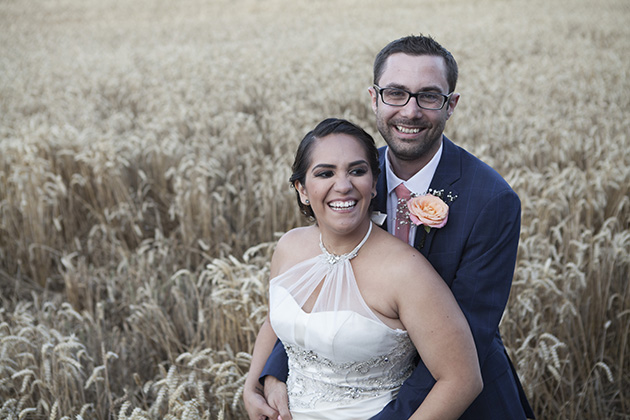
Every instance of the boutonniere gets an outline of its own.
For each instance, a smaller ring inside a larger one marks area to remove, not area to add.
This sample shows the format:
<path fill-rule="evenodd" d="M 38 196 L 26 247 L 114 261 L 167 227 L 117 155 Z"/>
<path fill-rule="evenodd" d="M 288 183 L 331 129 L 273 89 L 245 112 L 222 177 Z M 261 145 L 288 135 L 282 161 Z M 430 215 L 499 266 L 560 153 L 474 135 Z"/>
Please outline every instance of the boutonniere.
<path fill-rule="evenodd" d="M 371 216 L 371 220 L 376 224 L 381 227 L 386 219 L 387 215 L 386 213 L 382 213 L 378 211 L 374 211 Z"/>
<path fill-rule="evenodd" d="M 444 190 L 437 190 L 429 189 L 427 194 L 415 196 L 408 200 L 407 205 L 409 212 L 409 217 L 412 222 L 418 226 L 422 225 L 427 234 L 431 228 L 440 228 L 446 225 L 448 220 L 449 206 L 444 200 Z M 450 204 L 458 197 L 451 192 L 446 195 L 446 199 Z"/>

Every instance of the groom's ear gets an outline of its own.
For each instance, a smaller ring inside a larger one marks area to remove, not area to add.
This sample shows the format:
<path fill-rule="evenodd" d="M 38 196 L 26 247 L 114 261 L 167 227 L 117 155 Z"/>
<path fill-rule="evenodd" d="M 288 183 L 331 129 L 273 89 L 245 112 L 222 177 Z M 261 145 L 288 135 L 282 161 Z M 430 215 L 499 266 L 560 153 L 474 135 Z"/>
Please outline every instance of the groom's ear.
<path fill-rule="evenodd" d="M 373 86 L 368 87 L 368 91 L 371 97 L 371 105 L 374 113 L 376 113 L 378 109 L 378 94 Z"/>
<path fill-rule="evenodd" d="M 309 205 L 305 202 L 308 200 L 308 197 L 306 189 L 300 182 L 301 181 L 295 181 L 295 187 L 300 197 L 300 201 L 305 205 Z"/>
<path fill-rule="evenodd" d="M 453 93 L 447 105 L 447 119 L 449 119 L 453 113 L 458 103 L 460 97 L 460 93 Z"/>

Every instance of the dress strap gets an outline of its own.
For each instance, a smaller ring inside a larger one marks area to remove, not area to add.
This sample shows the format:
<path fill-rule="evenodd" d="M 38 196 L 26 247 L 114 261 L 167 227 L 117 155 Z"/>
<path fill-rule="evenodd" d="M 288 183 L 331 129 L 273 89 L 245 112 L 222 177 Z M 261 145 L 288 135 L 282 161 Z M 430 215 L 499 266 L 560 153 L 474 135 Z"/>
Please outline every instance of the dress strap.
<path fill-rule="evenodd" d="M 329 264 L 333 265 L 341 261 L 347 261 L 355 257 L 360 249 L 365 243 L 369 237 L 371 233 L 372 229 L 372 223 L 370 222 L 368 230 L 366 234 L 359 244 L 350 252 L 342 255 L 338 255 L 328 252 L 323 243 L 322 238 L 320 232 L 320 243 L 319 241 L 320 248 L 326 259 Z"/>

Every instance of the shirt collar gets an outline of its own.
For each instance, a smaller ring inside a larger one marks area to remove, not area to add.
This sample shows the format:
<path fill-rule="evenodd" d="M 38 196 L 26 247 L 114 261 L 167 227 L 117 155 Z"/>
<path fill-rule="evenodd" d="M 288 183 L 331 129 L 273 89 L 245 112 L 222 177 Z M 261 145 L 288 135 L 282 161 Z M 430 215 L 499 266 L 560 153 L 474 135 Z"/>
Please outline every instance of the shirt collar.
<path fill-rule="evenodd" d="M 418 194 L 423 194 L 427 192 L 440 160 L 443 150 L 443 142 L 441 142 L 438 150 L 431 160 L 419 171 L 406 181 L 404 181 L 395 175 L 391 166 L 388 155 L 388 148 L 385 152 L 385 159 L 386 175 L 388 195 L 400 184 L 404 183 L 407 188 L 412 192 Z"/>

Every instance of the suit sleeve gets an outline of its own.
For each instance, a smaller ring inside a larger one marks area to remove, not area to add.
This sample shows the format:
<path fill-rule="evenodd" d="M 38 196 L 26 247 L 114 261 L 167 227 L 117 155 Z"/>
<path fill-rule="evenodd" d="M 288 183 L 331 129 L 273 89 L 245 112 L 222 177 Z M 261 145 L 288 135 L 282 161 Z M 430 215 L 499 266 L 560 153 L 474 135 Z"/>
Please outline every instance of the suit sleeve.
<path fill-rule="evenodd" d="M 286 382 L 288 375 L 288 359 L 283 345 L 279 339 L 275 345 L 267 361 L 259 379 L 260 383 L 264 385 L 264 378 L 269 375 L 273 376 L 282 382 Z"/>
<path fill-rule="evenodd" d="M 450 287 L 458 303 L 469 323 L 475 341 L 484 379 L 489 368 L 483 364 L 491 354 L 492 344 L 498 331 L 498 327 L 507 303 L 512 283 L 520 233 L 521 206 L 519 198 L 513 190 L 506 188 L 494 196 L 483 206 L 474 220 L 468 221 L 473 224 L 469 235 L 465 240 L 466 244 Z M 430 391 L 435 381 L 421 360 L 412 375 L 403 385 L 396 399 L 388 404 L 382 412 L 375 416 L 371 420 L 406 419 L 414 412 Z M 468 213 L 462 217 L 470 217 Z"/>
<path fill-rule="evenodd" d="M 492 343 L 499 329 L 499 325 L 508 300 L 513 278 L 519 241 L 521 209 L 519 197 L 511 190 L 506 190 L 492 199 L 482 210 L 471 232 L 465 252 L 452 284 L 451 289 L 470 325 L 482 368 L 489 354 Z"/>

